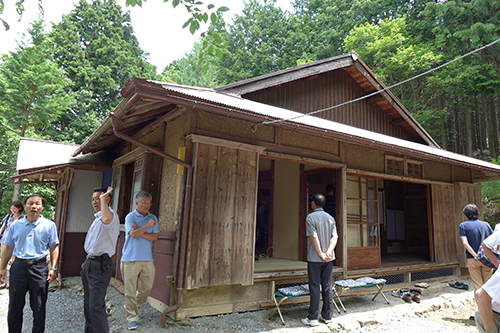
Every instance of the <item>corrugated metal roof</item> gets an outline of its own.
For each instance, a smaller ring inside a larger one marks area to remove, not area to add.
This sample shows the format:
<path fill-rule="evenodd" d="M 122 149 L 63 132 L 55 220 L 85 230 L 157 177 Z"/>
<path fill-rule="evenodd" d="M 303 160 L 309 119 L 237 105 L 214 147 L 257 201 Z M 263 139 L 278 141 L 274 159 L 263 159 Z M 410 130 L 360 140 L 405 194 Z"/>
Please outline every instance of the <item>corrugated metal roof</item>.
<path fill-rule="evenodd" d="M 317 117 L 305 115 L 301 113 L 241 98 L 242 97 L 219 92 L 214 89 L 185 86 L 149 80 L 149 81 L 160 85 L 166 90 L 194 98 L 204 100 L 218 105 L 222 105 L 229 109 L 234 108 L 249 111 L 256 114 L 268 116 L 269 120 L 278 119 L 286 120 L 287 123 L 293 123 L 297 125 L 297 130 L 301 127 L 308 127 L 320 133 L 327 131 L 335 132 L 350 137 L 354 141 L 360 139 L 383 145 L 386 149 L 391 150 L 391 147 L 400 150 L 417 153 L 424 156 L 433 157 L 436 159 L 447 159 L 459 162 L 459 164 L 469 164 L 481 166 L 494 170 L 500 171 L 500 165 L 495 164 L 462 155 L 458 154 L 442 149 L 432 147 L 359 128 Z"/>
<path fill-rule="evenodd" d="M 78 145 L 41 140 L 26 138 L 21 138 L 19 147 L 16 170 L 25 170 L 47 166 L 67 163 L 70 161 L 72 153 L 80 146 Z"/>
<path fill-rule="evenodd" d="M 71 157 L 70 162 L 75 163 L 83 163 L 101 165 L 112 165 L 114 160 L 116 157 L 114 153 L 109 151 L 97 151 L 97 152 L 84 155 L 79 155 L 78 157 L 72 158 Z"/>

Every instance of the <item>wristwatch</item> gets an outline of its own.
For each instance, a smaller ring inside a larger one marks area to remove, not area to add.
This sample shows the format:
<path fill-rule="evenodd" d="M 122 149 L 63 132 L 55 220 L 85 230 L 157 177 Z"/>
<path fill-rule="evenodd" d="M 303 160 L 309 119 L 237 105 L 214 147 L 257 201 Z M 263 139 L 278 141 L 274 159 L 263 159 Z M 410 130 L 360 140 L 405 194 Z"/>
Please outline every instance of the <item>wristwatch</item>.
<path fill-rule="evenodd" d="M 56 268 L 50 268 L 51 272 L 52 271 L 58 272 L 58 269 Z"/>

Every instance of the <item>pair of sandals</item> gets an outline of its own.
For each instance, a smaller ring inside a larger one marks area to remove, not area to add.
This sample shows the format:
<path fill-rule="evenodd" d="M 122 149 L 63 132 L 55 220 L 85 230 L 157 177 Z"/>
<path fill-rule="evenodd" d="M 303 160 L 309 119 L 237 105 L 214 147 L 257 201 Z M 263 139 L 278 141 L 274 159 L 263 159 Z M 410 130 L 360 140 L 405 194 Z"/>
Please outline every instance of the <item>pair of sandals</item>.
<path fill-rule="evenodd" d="M 458 281 L 454 282 L 456 283 L 451 283 L 451 282 L 449 283 L 450 287 L 451 287 L 464 290 L 468 290 L 469 288 L 470 287 L 466 284 L 462 283 Z"/>
<path fill-rule="evenodd" d="M 407 289 L 399 289 L 391 292 L 391 295 L 400 298 L 402 298 L 405 302 L 410 303 L 413 301 L 419 304 L 421 300 L 421 296 L 418 290 L 412 290 L 408 291 Z M 413 295 L 409 292 L 414 292 L 414 294 Z"/>

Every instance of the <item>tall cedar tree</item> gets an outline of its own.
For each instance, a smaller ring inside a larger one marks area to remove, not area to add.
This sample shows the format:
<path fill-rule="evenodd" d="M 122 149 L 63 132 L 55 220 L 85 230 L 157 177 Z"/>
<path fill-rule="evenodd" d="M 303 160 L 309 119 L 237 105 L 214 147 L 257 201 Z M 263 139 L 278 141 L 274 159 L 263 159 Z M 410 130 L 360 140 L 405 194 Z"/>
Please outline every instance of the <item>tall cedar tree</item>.
<path fill-rule="evenodd" d="M 63 70 L 51 60 L 51 41 L 47 39 L 43 31 L 43 21 L 35 21 L 28 31 L 30 36 L 24 35 L 28 40 L 18 44 L 16 51 L 2 55 L 2 62 L 0 66 L 0 118 L 2 125 L 23 138 L 27 131 L 31 130 L 43 137 L 43 132 L 57 120 L 61 113 L 68 109 L 69 103 L 69 97 L 65 90 L 71 82 L 64 75 Z"/>
<path fill-rule="evenodd" d="M 54 25 L 51 34 L 55 44 L 54 58 L 56 62 L 62 66 L 70 79 L 74 82 L 72 89 L 75 93 L 79 93 L 78 104 L 74 108 L 75 112 L 65 114 L 61 119 L 60 128 L 62 132 L 73 131 L 75 142 L 80 143 L 95 130 L 95 126 L 99 124 L 119 102 L 121 98 L 120 91 L 133 76 L 151 79 L 156 79 L 156 67 L 147 62 L 148 55 L 140 48 L 131 23 L 129 12 L 123 13 L 122 9 L 114 0 L 94 1 L 90 4 L 84 0 L 80 0 L 71 13 L 63 17 L 62 22 Z M 74 128 L 78 129 L 75 133 Z"/>

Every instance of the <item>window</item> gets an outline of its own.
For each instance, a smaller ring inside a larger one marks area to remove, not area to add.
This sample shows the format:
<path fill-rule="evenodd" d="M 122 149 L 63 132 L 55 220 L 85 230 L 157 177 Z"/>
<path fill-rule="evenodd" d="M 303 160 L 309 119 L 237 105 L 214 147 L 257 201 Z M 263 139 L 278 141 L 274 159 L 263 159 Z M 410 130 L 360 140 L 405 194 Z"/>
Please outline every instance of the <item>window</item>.
<path fill-rule="evenodd" d="M 411 177 L 422 178 L 423 178 L 423 174 L 422 170 L 423 162 L 408 160 L 407 163 L 407 175 Z"/>
<path fill-rule="evenodd" d="M 133 183 L 133 187 L 131 195 L 131 204 L 130 211 L 134 211 L 137 207 L 135 198 L 136 194 L 142 190 L 142 179 L 144 159 L 142 158 L 135 161 L 134 170 Z"/>
<path fill-rule="evenodd" d="M 386 169 L 386 173 L 393 174 L 404 175 L 410 177 L 423 178 L 423 162 L 420 161 L 408 160 L 405 158 L 393 156 L 386 156 L 385 162 Z"/>
<path fill-rule="evenodd" d="M 113 171 L 113 192 L 114 192 L 112 196 L 112 204 L 111 206 L 113 210 L 117 211 L 118 207 L 119 195 L 120 191 L 121 179 L 121 166 L 116 168 Z"/>
<path fill-rule="evenodd" d="M 404 159 L 390 156 L 386 156 L 386 173 L 397 174 L 404 175 Z"/>
<path fill-rule="evenodd" d="M 378 216 L 377 183 L 377 179 L 371 178 L 366 178 L 347 175 L 347 247 L 356 247 L 379 246 L 378 235 Z"/>

